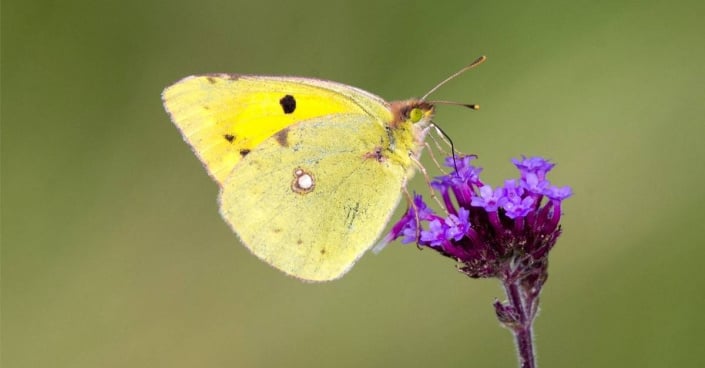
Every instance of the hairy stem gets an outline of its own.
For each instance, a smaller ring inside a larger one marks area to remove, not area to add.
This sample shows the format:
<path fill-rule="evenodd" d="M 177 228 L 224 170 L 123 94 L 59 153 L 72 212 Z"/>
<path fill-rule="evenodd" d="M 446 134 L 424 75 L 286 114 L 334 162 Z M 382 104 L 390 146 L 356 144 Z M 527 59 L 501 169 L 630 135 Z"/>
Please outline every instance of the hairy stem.
<path fill-rule="evenodd" d="M 504 280 L 504 286 L 509 304 L 516 313 L 518 320 L 509 327 L 514 334 L 520 368 L 536 368 L 535 357 L 533 342 L 533 334 L 532 330 L 534 315 L 536 309 L 534 304 L 535 299 L 523 291 L 518 280 Z"/>

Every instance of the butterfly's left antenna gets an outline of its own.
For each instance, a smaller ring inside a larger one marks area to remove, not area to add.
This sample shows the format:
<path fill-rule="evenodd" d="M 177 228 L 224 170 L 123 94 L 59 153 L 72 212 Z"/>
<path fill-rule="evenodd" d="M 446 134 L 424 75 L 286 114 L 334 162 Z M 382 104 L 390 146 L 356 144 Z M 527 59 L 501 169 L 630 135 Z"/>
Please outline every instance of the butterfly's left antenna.
<path fill-rule="evenodd" d="M 447 78 L 439 83 L 424 95 L 421 99 L 422 101 L 426 101 L 427 97 L 437 90 L 446 83 L 467 71 L 479 65 L 484 62 L 487 58 L 483 55 L 474 61 L 470 64 L 464 67 Z M 468 104 L 454 103 L 450 103 L 443 101 L 436 101 L 441 103 L 452 104 L 468 107 L 472 109 L 477 109 L 472 107 L 477 105 Z"/>

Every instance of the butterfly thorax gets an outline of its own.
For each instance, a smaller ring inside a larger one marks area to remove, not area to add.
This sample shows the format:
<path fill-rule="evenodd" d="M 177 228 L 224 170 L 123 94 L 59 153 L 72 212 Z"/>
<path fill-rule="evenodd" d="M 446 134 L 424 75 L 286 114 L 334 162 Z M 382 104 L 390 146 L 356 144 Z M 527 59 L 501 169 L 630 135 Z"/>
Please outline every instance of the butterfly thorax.
<path fill-rule="evenodd" d="M 390 102 L 390 109 L 393 117 L 388 125 L 390 144 L 389 150 L 390 154 L 390 159 L 413 171 L 412 157 L 417 160 L 421 153 L 425 136 L 430 126 L 435 107 L 428 102 L 412 99 L 410 100 Z"/>

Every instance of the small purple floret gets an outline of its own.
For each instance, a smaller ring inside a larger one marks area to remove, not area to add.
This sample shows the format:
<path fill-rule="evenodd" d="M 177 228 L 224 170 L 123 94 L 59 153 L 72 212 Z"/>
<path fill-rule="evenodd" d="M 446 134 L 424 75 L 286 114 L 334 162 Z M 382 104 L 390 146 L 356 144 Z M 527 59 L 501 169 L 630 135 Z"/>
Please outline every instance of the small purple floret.
<path fill-rule="evenodd" d="M 559 188 L 554 186 L 550 186 L 544 190 L 543 194 L 547 197 L 551 199 L 561 201 L 571 196 L 572 194 L 572 190 L 570 187 L 566 186 Z"/>
<path fill-rule="evenodd" d="M 435 219 L 430 222 L 428 226 L 428 230 L 422 230 L 420 234 L 420 240 L 425 244 L 429 245 L 433 247 L 441 246 L 445 240 L 445 229 L 443 223 L 440 219 Z"/>
<path fill-rule="evenodd" d="M 534 173 L 542 180 L 544 179 L 546 174 L 556 165 L 543 158 L 539 157 L 534 157 L 528 158 L 522 155 L 522 159 L 512 159 L 512 161 L 522 174 L 522 178 L 527 173 Z"/>
<path fill-rule="evenodd" d="M 445 238 L 449 240 L 459 241 L 465 236 L 470 227 L 469 218 L 469 211 L 463 208 L 460 208 L 457 216 L 452 214 L 447 217 L 445 221 L 446 231 Z"/>
<path fill-rule="evenodd" d="M 504 187 L 498 187 L 493 191 L 491 186 L 485 185 L 479 188 L 479 196 L 473 196 L 471 202 L 471 206 L 476 207 L 482 207 L 488 212 L 493 212 L 497 211 L 500 202 L 504 197 Z"/>
<path fill-rule="evenodd" d="M 526 217 L 533 208 L 534 200 L 532 197 L 526 197 L 524 198 L 516 197 L 512 200 L 508 200 L 503 203 L 502 207 L 505 211 L 505 215 L 510 219 L 514 219 Z"/>

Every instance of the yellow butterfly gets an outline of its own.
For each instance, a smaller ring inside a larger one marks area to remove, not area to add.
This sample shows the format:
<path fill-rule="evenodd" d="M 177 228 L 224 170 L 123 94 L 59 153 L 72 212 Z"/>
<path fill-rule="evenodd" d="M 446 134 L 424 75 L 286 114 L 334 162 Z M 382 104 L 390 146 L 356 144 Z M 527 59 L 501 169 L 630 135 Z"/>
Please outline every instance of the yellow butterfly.
<path fill-rule="evenodd" d="M 388 102 L 366 91 L 339 83 L 309 78 L 221 74 L 189 76 L 166 88 L 162 95 L 163 103 L 172 120 L 220 188 L 219 202 L 221 215 L 251 251 L 264 261 L 290 275 L 309 281 L 333 280 L 345 274 L 362 254 L 375 244 L 399 201 L 407 181 L 414 173 L 434 111 L 434 105 L 424 99 L 449 79 L 486 60 L 482 57 L 439 84 L 421 99 Z"/>

